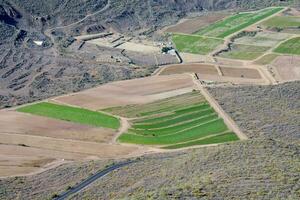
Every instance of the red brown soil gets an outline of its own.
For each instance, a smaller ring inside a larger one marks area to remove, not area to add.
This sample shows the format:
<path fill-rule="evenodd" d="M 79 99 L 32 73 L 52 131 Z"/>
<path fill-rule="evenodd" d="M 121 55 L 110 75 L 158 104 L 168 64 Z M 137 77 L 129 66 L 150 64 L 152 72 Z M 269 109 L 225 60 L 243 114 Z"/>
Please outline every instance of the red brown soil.
<path fill-rule="evenodd" d="M 200 16 L 195 18 L 182 20 L 182 21 L 175 25 L 167 28 L 165 31 L 166 32 L 180 33 L 191 34 L 210 24 L 222 19 L 223 18 L 229 14 L 221 13 L 212 13 L 214 14 L 209 14 L 205 16 Z"/>
<path fill-rule="evenodd" d="M 215 65 L 201 64 L 184 64 L 180 65 L 171 65 L 164 68 L 163 71 L 159 74 L 162 75 L 178 74 L 185 73 L 193 73 L 206 74 L 217 75 L 218 73 L 217 69 L 213 66 Z"/>
<path fill-rule="evenodd" d="M 235 77 L 239 78 L 254 79 L 260 79 L 262 78 L 258 71 L 259 70 L 254 69 L 244 68 L 236 68 L 224 67 L 220 67 L 220 69 L 225 77 Z"/>

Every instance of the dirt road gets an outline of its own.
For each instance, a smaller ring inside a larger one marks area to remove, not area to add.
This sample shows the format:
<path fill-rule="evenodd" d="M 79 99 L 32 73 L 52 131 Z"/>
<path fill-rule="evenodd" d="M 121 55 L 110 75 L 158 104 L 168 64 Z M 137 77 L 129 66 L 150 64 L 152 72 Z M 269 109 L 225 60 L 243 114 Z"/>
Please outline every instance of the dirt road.
<path fill-rule="evenodd" d="M 240 129 L 231 118 L 227 114 L 221 107 L 217 102 L 211 95 L 203 86 L 197 78 L 193 75 L 192 74 L 195 85 L 198 87 L 202 94 L 214 109 L 219 115 L 220 117 L 224 119 L 224 123 L 233 131 L 237 134 L 236 135 L 241 139 L 239 140 L 245 140 L 249 138 L 240 130 Z"/>

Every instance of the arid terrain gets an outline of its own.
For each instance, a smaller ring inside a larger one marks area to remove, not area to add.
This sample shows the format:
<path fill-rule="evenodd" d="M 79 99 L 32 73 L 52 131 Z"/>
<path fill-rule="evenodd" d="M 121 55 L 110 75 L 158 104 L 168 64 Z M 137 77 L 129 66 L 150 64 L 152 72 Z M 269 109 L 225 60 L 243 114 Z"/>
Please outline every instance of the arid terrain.
<path fill-rule="evenodd" d="M 293 1 L 256 0 L 180 1 L 98 0 L 74 1 L 62 0 L 40 1 L 0 0 L 0 199 L 202 199 L 298 199 L 300 195 L 300 100 L 300 3 Z"/>

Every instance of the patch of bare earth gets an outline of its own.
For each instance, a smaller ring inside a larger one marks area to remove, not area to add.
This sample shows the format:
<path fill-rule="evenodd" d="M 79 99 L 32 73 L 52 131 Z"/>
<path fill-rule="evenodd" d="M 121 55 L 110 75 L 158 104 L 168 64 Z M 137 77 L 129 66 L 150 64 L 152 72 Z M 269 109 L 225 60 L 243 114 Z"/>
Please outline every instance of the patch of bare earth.
<path fill-rule="evenodd" d="M 220 69 L 225 77 L 235 77 L 239 78 L 254 79 L 260 79 L 262 78 L 258 71 L 259 70 L 254 69 L 244 68 L 236 68 L 224 67 L 220 67 Z"/>
<path fill-rule="evenodd" d="M 49 165 L 61 162 L 77 160 L 96 159 L 118 158 L 127 157 L 138 154 L 142 151 L 141 148 L 130 146 L 123 146 L 111 143 L 117 133 L 113 130 L 109 129 L 92 127 L 69 122 L 26 114 L 13 111 L 1 110 L 0 115 L 0 176 L 21 175 L 36 172 L 49 167 Z"/>
<path fill-rule="evenodd" d="M 273 61 L 271 71 L 273 68 L 274 75 L 276 79 L 282 82 L 289 81 L 300 80 L 300 56 L 279 56 Z"/>
<path fill-rule="evenodd" d="M 223 18 L 229 14 L 218 12 L 214 12 L 216 13 L 210 13 L 206 15 L 201 16 L 190 19 L 185 19 L 181 21 L 177 24 L 169 27 L 165 29 L 165 32 L 167 32 L 182 33 L 191 34 L 208 25 L 222 19 Z"/>
<path fill-rule="evenodd" d="M 157 76 L 149 77 L 138 79 L 114 82 L 102 86 L 77 93 L 55 98 L 55 101 L 82 107 L 94 110 L 97 110 L 110 107 L 126 105 L 133 104 L 141 104 L 186 93 L 191 91 L 194 86 L 192 79 L 189 75 L 184 75 L 161 76 Z"/>
<path fill-rule="evenodd" d="M 218 73 L 214 65 L 204 64 L 183 64 L 181 65 L 171 65 L 164 68 L 160 75 L 180 74 L 183 73 L 195 73 L 206 74 L 210 74 L 217 75 Z"/>

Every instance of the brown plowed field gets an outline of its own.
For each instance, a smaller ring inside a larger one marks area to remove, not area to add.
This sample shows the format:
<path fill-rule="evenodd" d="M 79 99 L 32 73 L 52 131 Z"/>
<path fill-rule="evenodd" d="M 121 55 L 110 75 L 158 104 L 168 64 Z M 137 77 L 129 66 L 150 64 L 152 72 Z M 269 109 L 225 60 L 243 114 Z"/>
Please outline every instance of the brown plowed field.
<path fill-rule="evenodd" d="M 235 77 L 239 78 L 254 79 L 260 79 L 262 78 L 258 71 L 256 69 L 244 68 L 236 68 L 224 67 L 220 67 L 220 69 L 225 77 Z"/>
<path fill-rule="evenodd" d="M 201 16 L 194 18 L 190 19 L 186 19 L 181 21 L 177 24 L 173 26 L 171 26 L 166 29 L 165 28 L 165 32 L 182 33 L 191 34 L 208 25 L 224 18 L 227 14 L 223 13 L 210 13 L 209 15 Z"/>
<path fill-rule="evenodd" d="M 198 74 L 199 79 L 205 81 L 210 81 L 222 83 L 226 83 L 241 84 L 260 84 L 258 85 L 264 84 L 268 84 L 262 79 L 250 79 L 244 78 L 232 77 L 228 77 L 216 75 L 212 75 Z"/>
<path fill-rule="evenodd" d="M 218 72 L 214 65 L 202 64 L 183 64 L 181 65 L 172 65 L 165 67 L 163 71 L 159 74 L 162 75 L 178 74 L 185 73 L 193 73 L 206 74 L 217 75 L 218 73 Z"/>
<path fill-rule="evenodd" d="M 138 104 L 147 103 L 156 100 L 169 97 L 178 95 L 184 93 L 191 90 L 194 86 L 191 76 L 182 74 L 184 75 L 161 76 L 157 76 L 149 77 L 138 79 L 114 82 L 95 88 L 74 94 L 64 96 L 56 98 L 55 100 L 62 103 L 69 104 L 86 108 L 93 110 L 97 110 L 109 107 L 119 106 L 133 104 Z"/>
<path fill-rule="evenodd" d="M 138 147 L 116 145 L 110 144 L 117 133 L 113 129 L 97 128 L 49 118 L 36 116 L 19 112 L 2 110 L 0 114 L 0 176 L 20 175 L 42 170 L 48 165 L 52 163 L 65 162 L 64 160 L 77 160 L 99 158 L 101 159 L 108 158 L 114 159 L 115 158 L 127 157 L 132 154 L 137 154 L 141 151 Z"/>
<path fill-rule="evenodd" d="M 85 141 L 100 142 L 105 142 L 110 141 L 114 137 L 115 133 L 112 129 L 98 128 L 87 126 L 69 122 L 43 117 L 12 111 L 0 111 L 0 126 L 1 128 L 0 133 L 11 133 L 28 135 L 32 135 L 49 137 L 61 139 L 69 139 Z"/>

